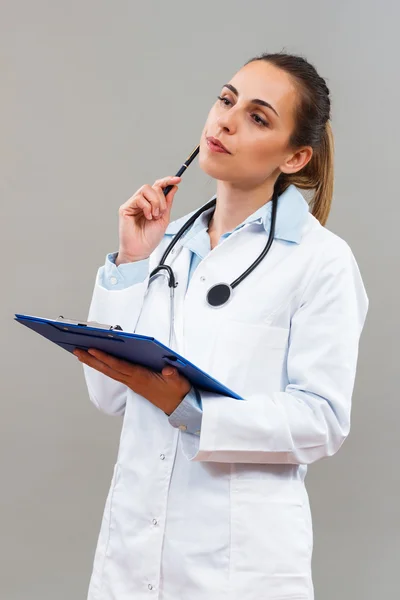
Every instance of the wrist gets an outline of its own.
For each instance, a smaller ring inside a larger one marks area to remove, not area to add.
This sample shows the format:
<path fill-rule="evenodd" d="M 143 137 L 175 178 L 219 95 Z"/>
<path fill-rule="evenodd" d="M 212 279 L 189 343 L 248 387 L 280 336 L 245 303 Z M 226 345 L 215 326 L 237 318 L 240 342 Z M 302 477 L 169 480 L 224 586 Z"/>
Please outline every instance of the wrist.
<path fill-rule="evenodd" d="M 176 397 L 173 399 L 165 406 L 163 408 L 164 413 L 169 417 L 178 407 L 183 401 L 186 397 L 187 395 L 190 391 L 192 386 L 190 384 L 184 388 L 186 390 L 180 393 L 178 398 Z"/>
<path fill-rule="evenodd" d="M 118 266 L 121 264 L 125 264 L 129 263 L 138 262 L 142 260 L 144 260 L 148 258 L 148 256 L 140 257 L 130 257 L 125 254 L 121 253 L 118 252 L 118 253 L 115 259 L 115 265 Z"/>

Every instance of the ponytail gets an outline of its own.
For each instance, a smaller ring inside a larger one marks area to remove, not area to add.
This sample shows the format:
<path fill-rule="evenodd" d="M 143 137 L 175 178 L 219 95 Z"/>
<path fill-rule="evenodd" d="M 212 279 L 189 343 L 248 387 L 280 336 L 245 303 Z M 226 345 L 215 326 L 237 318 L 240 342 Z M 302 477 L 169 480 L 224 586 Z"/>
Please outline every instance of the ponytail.
<path fill-rule="evenodd" d="M 281 173 L 275 184 L 279 194 L 286 190 L 291 183 L 300 189 L 315 190 L 310 205 L 310 213 L 324 226 L 326 222 L 330 211 L 332 201 L 334 180 L 334 141 L 330 121 L 330 93 L 325 81 L 317 72 L 314 66 L 301 56 L 292 55 L 282 52 L 273 54 L 266 53 L 249 60 L 246 64 L 260 59 L 271 63 L 287 72 L 294 79 L 300 98 L 296 112 L 296 124 L 289 143 L 291 148 L 300 148 L 304 146 L 311 146 L 313 153 L 312 157 L 305 167 L 296 173 L 289 174 Z"/>

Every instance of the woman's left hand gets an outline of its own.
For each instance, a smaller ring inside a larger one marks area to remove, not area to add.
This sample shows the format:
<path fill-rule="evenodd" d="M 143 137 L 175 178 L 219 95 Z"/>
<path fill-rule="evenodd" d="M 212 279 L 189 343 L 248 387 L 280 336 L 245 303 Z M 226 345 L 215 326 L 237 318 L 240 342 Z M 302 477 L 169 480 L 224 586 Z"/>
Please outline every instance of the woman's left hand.
<path fill-rule="evenodd" d="M 164 367 L 161 373 L 156 372 L 139 365 L 114 357 L 102 351 L 91 348 L 87 351 L 76 348 L 72 353 L 83 363 L 93 368 L 115 380 L 124 384 L 132 390 L 142 396 L 169 415 L 177 408 L 191 388 L 190 382 L 180 374 L 175 368 L 168 365 Z"/>

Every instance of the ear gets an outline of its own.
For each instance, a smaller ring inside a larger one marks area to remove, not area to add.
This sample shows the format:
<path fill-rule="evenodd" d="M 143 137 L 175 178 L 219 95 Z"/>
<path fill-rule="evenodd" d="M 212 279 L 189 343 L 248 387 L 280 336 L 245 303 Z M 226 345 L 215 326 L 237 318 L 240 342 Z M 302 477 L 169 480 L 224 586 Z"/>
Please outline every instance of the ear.
<path fill-rule="evenodd" d="M 313 154 L 313 150 L 310 146 L 306 146 L 299 149 L 293 154 L 288 155 L 284 162 L 279 167 L 281 171 L 286 174 L 296 173 L 306 166 L 306 165 L 311 159 Z"/>

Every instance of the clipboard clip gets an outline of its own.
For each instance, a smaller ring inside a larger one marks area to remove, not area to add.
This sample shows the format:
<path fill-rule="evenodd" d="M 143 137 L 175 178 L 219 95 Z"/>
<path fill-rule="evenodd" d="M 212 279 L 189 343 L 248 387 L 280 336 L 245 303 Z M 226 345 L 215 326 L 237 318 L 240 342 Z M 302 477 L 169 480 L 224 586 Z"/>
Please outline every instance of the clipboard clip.
<path fill-rule="evenodd" d="M 83 327 L 90 327 L 94 328 L 112 330 L 116 330 L 123 331 L 122 327 L 118 325 L 112 326 L 106 324 L 102 324 L 95 321 L 79 321 L 65 318 L 61 315 L 54 321 L 66 324 L 70 324 L 77 325 Z"/>

